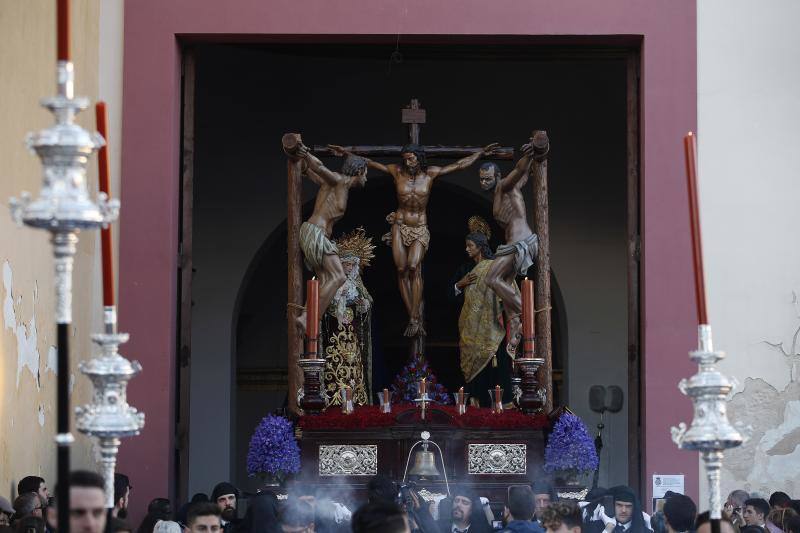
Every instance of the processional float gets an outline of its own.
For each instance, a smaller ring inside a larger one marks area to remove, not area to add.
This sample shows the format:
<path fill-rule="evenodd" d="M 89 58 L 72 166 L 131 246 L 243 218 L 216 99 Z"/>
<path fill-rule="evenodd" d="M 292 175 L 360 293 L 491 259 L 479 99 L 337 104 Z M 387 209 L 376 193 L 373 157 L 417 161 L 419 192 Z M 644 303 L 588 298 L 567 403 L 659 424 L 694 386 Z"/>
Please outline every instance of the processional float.
<path fill-rule="evenodd" d="M 55 264 L 55 314 L 57 334 L 57 447 L 58 516 L 59 531 L 69 533 L 69 495 L 70 447 L 74 439 L 70 431 L 69 393 L 70 381 L 69 337 L 72 320 L 72 273 L 79 231 L 103 227 L 105 332 L 94 336 L 93 341 L 102 347 L 102 355 L 80 365 L 81 371 L 92 379 L 95 388 L 93 402 L 78 409 L 77 429 L 85 434 L 98 437 L 108 507 L 113 507 L 114 470 L 120 437 L 138 434 L 144 424 L 144 415 L 128 405 L 126 399 L 126 382 L 141 370 L 141 365 L 126 361 L 117 351 L 119 344 L 127 341 L 128 335 L 116 333 L 116 315 L 113 303 L 113 279 L 111 275 L 111 246 L 109 224 L 118 218 L 120 202 L 108 198 L 108 174 L 107 155 L 101 159 L 101 189 L 95 202 L 89 197 L 86 169 L 90 156 L 105 145 L 105 138 L 99 133 L 90 133 L 75 123 L 75 115 L 89 106 L 88 99 L 74 96 L 74 66 L 70 58 L 70 41 L 69 36 L 70 0 L 57 0 L 57 95 L 42 100 L 42 105 L 55 115 L 55 125 L 27 136 L 27 146 L 40 157 L 43 167 L 43 185 L 36 200 L 26 192 L 10 200 L 11 214 L 17 223 L 50 232 Z M 101 119 L 104 126 L 104 106 Z"/>
<path fill-rule="evenodd" d="M 547 158 L 549 151 L 549 139 L 545 131 L 537 130 L 532 135 L 533 160 L 532 164 L 535 224 L 540 244 L 536 284 L 526 279 L 530 296 L 529 302 L 538 302 L 539 310 L 531 306 L 522 313 L 530 318 L 523 324 L 523 354 L 514 361 L 515 373 L 511 383 L 518 389 L 518 405 L 525 414 L 532 414 L 542 411 L 549 412 L 553 407 L 550 300 L 549 233 L 547 191 Z M 307 320 L 308 329 L 304 339 L 295 332 L 293 313 L 288 313 L 288 334 L 290 409 L 296 400 L 295 392 L 302 387 L 301 398 L 297 404 L 305 414 L 318 414 L 324 410 L 325 404 L 319 393 L 322 382 L 321 373 L 326 361 L 319 357 L 319 332 L 314 320 Z M 287 156 L 288 185 L 287 220 L 290 228 L 299 228 L 301 223 L 300 190 L 302 166 L 297 154 L 303 140 L 299 133 L 287 133 L 282 138 L 282 147 Z M 289 308 L 302 309 L 302 265 L 297 231 L 288 231 L 288 282 Z M 413 99 L 402 112 L 403 123 L 409 125 L 409 143 L 420 144 L 420 126 L 425 123 L 425 110 L 421 108 L 418 99 Z M 344 146 L 347 152 L 362 156 L 380 156 L 399 155 L 402 149 L 401 145 L 374 146 Z M 422 146 L 428 157 L 461 157 L 474 153 L 475 147 Z M 425 337 L 423 333 L 416 336 L 411 343 L 410 356 L 424 352 Z M 504 160 L 513 159 L 513 148 L 499 148 L 494 157 Z M 330 146 L 314 145 L 313 152 L 321 156 L 335 154 Z M 317 317 L 316 299 L 306 297 L 306 308 Z M 312 295 L 314 289 L 309 284 L 306 296 Z"/>

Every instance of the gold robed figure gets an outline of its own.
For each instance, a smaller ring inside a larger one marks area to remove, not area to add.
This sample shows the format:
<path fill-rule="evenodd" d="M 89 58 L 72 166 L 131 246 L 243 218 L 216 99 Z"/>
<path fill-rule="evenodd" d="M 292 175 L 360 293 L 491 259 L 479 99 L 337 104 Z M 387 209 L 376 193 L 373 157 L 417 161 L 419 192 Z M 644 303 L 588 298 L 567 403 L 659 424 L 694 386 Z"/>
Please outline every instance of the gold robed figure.
<path fill-rule="evenodd" d="M 500 299 L 486 283 L 486 276 L 493 262 L 489 259 L 483 259 L 472 269 L 471 273 L 476 275 L 475 282 L 467 286 L 464 290 L 464 302 L 459 319 L 459 339 L 461 367 L 466 383 L 471 382 L 492 360 L 505 336 L 505 330 L 501 319 L 502 315 L 502 304 Z"/>

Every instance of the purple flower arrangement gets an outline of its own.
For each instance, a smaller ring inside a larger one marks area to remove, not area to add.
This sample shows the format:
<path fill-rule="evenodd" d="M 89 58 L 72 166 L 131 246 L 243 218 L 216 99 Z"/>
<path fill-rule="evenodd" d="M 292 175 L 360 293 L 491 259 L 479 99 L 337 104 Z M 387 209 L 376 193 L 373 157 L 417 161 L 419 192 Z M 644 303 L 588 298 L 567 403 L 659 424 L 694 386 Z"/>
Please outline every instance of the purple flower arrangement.
<path fill-rule="evenodd" d="M 430 396 L 435 401 L 442 404 L 449 404 L 453 401 L 447 390 L 444 386 L 437 382 L 436 377 L 425 358 L 423 354 L 416 354 L 403 368 L 400 373 L 396 376 L 394 383 L 391 387 L 393 400 L 395 402 L 413 402 L 417 395 L 417 383 L 425 378 L 427 382 L 433 384 L 433 391 Z"/>
<path fill-rule="evenodd" d="M 286 475 L 297 473 L 300 469 L 300 451 L 294 435 L 292 422 L 281 416 L 268 415 L 264 417 L 256 428 L 250 440 L 247 458 L 247 468 L 249 476 L 260 474 L 270 475 L 282 480 Z"/>
<path fill-rule="evenodd" d="M 595 447 L 586 427 L 580 418 L 570 412 L 564 412 L 556 423 L 552 432 L 549 437 L 545 450 L 545 461 L 544 470 L 549 473 L 557 471 L 570 471 L 584 473 L 596 470 L 598 466 L 598 458 Z"/>

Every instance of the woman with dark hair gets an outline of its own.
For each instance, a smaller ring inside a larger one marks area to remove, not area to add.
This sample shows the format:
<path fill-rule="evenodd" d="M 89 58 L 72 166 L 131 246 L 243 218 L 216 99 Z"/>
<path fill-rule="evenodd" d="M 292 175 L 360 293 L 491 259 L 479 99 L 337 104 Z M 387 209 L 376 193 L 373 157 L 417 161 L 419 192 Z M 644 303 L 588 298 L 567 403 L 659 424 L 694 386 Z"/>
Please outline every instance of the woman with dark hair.
<path fill-rule="evenodd" d="M 453 284 L 453 293 L 463 294 L 464 301 L 459 318 L 459 335 L 460 365 L 465 381 L 465 391 L 471 395 L 472 402 L 489 406 L 490 400 L 488 391 L 498 385 L 503 389 L 504 401 L 510 401 L 512 397 L 510 378 L 512 372 L 511 361 L 505 350 L 504 342 L 505 332 L 502 316 L 502 305 L 500 299 L 486 283 L 485 279 L 494 258 L 489 243 L 490 229 L 484 220 L 479 217 L 470 217 L 469 224 L 470 233 L 465 237 L 465 250 L 471 264 L 469 271 Z"/>

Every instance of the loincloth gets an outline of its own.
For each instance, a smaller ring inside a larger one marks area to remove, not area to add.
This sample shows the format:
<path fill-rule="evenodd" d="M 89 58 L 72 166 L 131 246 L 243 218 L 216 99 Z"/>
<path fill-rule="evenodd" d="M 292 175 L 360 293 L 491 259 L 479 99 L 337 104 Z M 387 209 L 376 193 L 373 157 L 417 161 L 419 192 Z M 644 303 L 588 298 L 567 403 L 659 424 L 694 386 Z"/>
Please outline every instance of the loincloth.
<path fill-rule="evenodd" d="M 394 224 L 399 227 L 402 242 L 405 247 L 409 247 L 415 242 L 420 242 L 426 250 L 428 249 L 430 240 L 430 233 L 426 224 L 418 226 L 409 226 L 399 223 Z M 388 232 L 382 236 L 381 240 L 389 246 L 392 246 L 392 232 Z"/>
<path fill-rule="evenodd" d="M 325 255 L 338 255 L 338 248 L 325 234 L 324 230 L 318 226 L 309 222 L 305 222 L 300 226 L 299 239 L 299 244 L 304 256 L 304 261 L 307 268 L 313 272 L 317 272 L 321 269 L 323 261 Z"/>
<path fill-rule="evenodd" d="M 538 239 L 537 235 L 532 233 L 527 237 L 512 244 L 499 245 L 495 253 L 495 257 L 515 254 L 515 263 L 514 261 L 515 271 L 521 276 L 526 275 L 528 268 L 533 264 L 538 253 Z"/>

